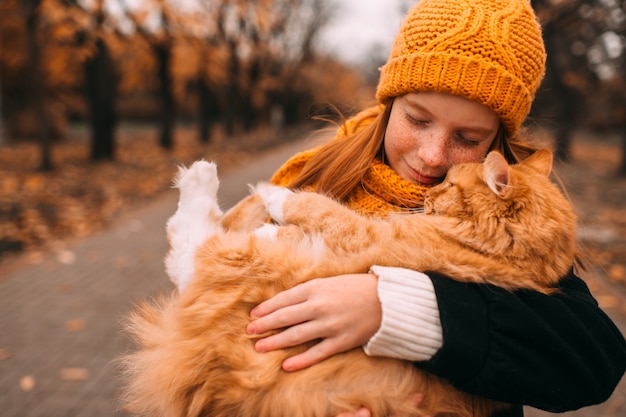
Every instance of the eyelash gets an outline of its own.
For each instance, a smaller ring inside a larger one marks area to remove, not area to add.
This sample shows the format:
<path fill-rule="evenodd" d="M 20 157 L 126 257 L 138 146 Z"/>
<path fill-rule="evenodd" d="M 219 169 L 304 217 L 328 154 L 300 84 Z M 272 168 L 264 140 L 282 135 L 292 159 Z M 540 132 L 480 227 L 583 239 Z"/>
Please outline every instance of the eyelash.
<path fill-rule="evenodd" d="M 481 142 L 476 140 L 465 138 L 461 133 L 457 133 L 456 135 L 459 140 L 464 143 L 471 146 L 478 146 L 480 143 Z"/>
<path fill-rule="evenodd" d="M 424 126 L 430 123 L 430 121 L 416 118 L 407 113 L 406 118 L 410 123 L 416 126 Z M 470 146 L 478 146 L 481 142 L 476 140 L 466 138 L 460 133 L 456 133 L 456 137 L 462 142 Z"/>
<path fill-rule="evenodd" d="M 407 113 L 406 115 L 406 119 L 412 124 L 418 126 L 424 126 L 431 122 L 428 121 L 428 120 L 419 119 L 414 117 Z"/>
<path fill-rule="evenodd" d="M 408 121 L 412 124 L 416 126 L 427 126 L 430 122 L 429 120 L 425 120 L 414 117 L 406 112 L 405 116 Z M 457 132 L 455 135 L 461 142 L 469 146 L 477 146 L 481 143 L 479 140 L 469 139 L 463 136 L 463 134 Z"/>

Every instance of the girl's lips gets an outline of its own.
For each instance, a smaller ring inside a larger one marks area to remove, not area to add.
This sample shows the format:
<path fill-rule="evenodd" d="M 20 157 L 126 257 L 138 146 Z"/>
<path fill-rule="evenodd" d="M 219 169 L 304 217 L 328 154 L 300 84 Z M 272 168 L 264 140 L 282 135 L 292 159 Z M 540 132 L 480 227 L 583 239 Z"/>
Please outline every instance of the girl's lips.
<path fill-rule="evenodd" d="M 441 182 L 441 177 L 427 176 L 423 175 L 419 172 L 411 168 L 409 168 L 411 172 L 411 174 L 415 181 L 419 184 L 429 185 L 436 184 L 440 182 Z"/>
<path fill-rule="evenodd" d="M 418 182 L 422 184 L 429 185 L 435 184 L 440 182 L 440 178 L 438 177 L 431 177 L 419 175 L 418 180 Z"/>

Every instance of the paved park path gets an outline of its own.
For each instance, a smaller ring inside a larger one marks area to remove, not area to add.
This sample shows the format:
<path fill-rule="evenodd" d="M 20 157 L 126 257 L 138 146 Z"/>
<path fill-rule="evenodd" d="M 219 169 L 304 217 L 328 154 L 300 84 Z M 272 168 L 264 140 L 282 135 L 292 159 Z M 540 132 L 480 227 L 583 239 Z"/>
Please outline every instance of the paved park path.
<path fill-rule="evenodd" d="M 107 230 L 90 237 L 73 241 L 63 249 L 46 253 L 35 259 L 24 256 L 0 264 L 0 417 L 108 417 L 126 415 L 116 410 L 117 380 L 111 361 L 129 348 L 129 341 L 122 330 L 121 321 L 138 297 L 148 297 L 162 290 L 173 288 L 164 272 L 163 259 L 167 249 L 164 227 L 167 219 L 176 210 L 177 192 L 171 191 L 147 205 L 124 214 Z M 221 200 L 226 208 L 248 193 L 247 184 L 268 178 L 279 165 L 297 150 L 311 146 L 312 142 L 300 141 L 260 154 L 256 162 L 221 173 Z M 626 384 L 623 380 L 616 393 L 603 405 L 563 415 L 569 417 L 609 417 L 626 416 Z M 624 310 L 624 293 L 600 280 L 593 288 L 624 333 L 626 329 L 626 314 Z M 532 417 L 549 415 L 530 409 L 527 413 Z"/>

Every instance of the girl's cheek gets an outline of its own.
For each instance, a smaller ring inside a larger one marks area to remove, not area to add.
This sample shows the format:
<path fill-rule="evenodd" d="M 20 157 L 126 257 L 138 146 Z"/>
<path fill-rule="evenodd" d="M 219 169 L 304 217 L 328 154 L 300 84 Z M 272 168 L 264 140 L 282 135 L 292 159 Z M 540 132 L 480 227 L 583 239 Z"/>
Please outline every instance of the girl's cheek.
<path fill-rule="evenodd" d="M 487 149 L 482 149 L 482 147 L 467 149 L 461 146 L 457 145 L 450 145 L 451 165 L 460 163 L 471 162 L 480 162 L 485 156 L 487 152 Z"/>

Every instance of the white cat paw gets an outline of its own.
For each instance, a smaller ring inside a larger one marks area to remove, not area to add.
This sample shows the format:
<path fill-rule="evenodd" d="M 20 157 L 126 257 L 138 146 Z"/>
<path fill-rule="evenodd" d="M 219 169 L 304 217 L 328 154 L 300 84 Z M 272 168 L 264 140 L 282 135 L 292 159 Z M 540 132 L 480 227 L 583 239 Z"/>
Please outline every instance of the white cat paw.
<path fill-rule="evenodd" d="M 189 194 L 203 193 L 210 198 L 216 199 L 219 186 L 219 181 L 217 173 L 217 167 L 215 163 L 200 160 L 193 163 L 190 168 L 180 167 L 177 175 L 174 181 L 174 186 L 180 189 L 181 199 L 187 198 Z"/>
<path fill-rule="evenodd" d="M 174 180 L 174 186 L 179 188 L 180 193 L 177 210 L 167 221 L 166 228 L 170 249 L 165 260 L 166 271 L 181 293 L 192 280 L 195 273 L 195 254 L 202 243 L 212 235 L 221 231 L 221 219 L 222 213 L 217 200 L 217 195 L 219 184 L 216 164 L 202 160 L 194 163 L 190 168 L 180 167 L 177 175 Z"/>
<path fill-rule="evenodd" d="M 255 191 L 263 200 L 268 213 L 273 220 L 280 224 L 285 224 L 284 213 L 284 205 L 289 197 L 294 194 L 292 191 L 286 188 L 277 186 L 267 183 L 260 183 L 256 186 Z"/>

